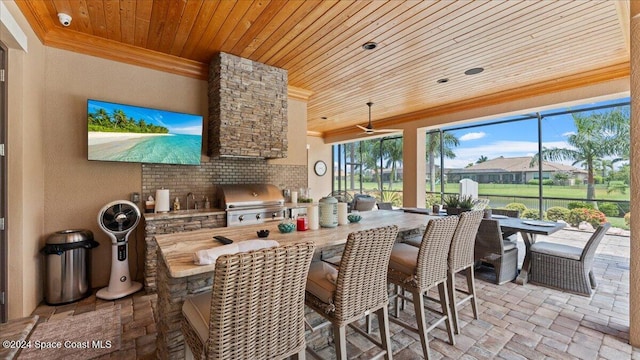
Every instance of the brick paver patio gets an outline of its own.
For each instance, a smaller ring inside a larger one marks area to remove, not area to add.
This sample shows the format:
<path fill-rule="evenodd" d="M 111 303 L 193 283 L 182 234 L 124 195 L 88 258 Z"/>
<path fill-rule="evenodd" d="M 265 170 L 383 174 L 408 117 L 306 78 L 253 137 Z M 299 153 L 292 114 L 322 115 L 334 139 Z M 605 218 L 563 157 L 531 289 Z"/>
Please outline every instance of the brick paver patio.
<path fill-rule="evenodd" d="M 600 244 L 595 259 L 594 271 L 599 285 L 594 295 L 588 298 L 530 284 L 521 286 L 511 283 L 499 286 L 484 280 L 493 276 L 489 269 L 479 269 L 476 282 L 479 301 L 480 321 L 472 318 L 470 305 L 466 304 L 461 310 L 461 334 L 456 336 L 456 346 L 448 344 L 445 330 L 438 328 L 429 334 L 433 359 L 640 359 L 640 349 L 635 349 L 628 345 L 629 322 L 628 318 L 629 236 L 607 235 Z M 110 354 L 111 358 L 125 359 L 154 358 L 156 328 L 154 323 L 155 295 L 145 295 L 141 293 L 115 302 L 105 302 L 91 297 L 75 304 L 58 307 L 41 306 L 33 312 L 40 315 L 42 321 L 59 316 L 67 316 L 100 308 L 111 303 L 117 303 L 129 310 L 122 312 L 123 335 L 121 349 Z M 423 358 L 418 335 L 392 323 L 391 327 L 394 358 L 399 360 Z M 348 335 L 348 353 L 352 359 L 367 359 L 378 350 L 360 335 L 352 332 Z M 588 240 L 589 233 L 563 229 L 546 240 L 581 246 Z M 332 344 L 328 338 L 326 347 L 319 352 L 325 359 L 335 358 Z M 407 306 L 401 315 L 406 321 L 415 322 L 412 306 Z M 521 243 L 521 255 L 524 249 Z"/>

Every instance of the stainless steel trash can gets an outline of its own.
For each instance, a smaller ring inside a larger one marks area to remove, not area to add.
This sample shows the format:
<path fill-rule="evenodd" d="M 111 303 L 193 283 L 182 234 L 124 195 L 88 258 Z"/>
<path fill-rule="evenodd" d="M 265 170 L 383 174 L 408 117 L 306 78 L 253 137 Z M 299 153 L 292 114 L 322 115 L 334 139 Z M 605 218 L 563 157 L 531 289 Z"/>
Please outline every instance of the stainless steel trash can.
<path fill-rule="evenodd" d="M 91 294 L 90 275 L 91 262 L 89 250 L 100 245 L 94 239 L 91 230 L 64 230 L 55 233 L 48 237 L 45 247 L 41 251 L 45 256 L 45 303 L 55 305 L 73 302 L 81 299 Z"/>

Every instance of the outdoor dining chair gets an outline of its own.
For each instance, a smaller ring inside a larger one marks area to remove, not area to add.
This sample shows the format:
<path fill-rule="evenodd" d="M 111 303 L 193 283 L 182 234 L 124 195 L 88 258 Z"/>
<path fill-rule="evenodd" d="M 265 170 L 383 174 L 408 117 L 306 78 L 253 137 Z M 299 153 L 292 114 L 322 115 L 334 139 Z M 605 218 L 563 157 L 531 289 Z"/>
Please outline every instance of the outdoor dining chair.
<path fill-rule="evenodd" d="M 195 359 L 282 359 L 294 356 L 298 359 L 305 359 L 304 291 L 309 267 L 314 250 L 314 244 L 309 242 L 221 256 L 217 259 L 214 275 L 212 292 L 206 292 L 186 299 L 183 306 L 182 329 L 186 344 Z"/>
<path fill-rule="evenodd" d="M 430 350 L 428 342 L 428 333 L 444 322 L 448 333 L 450 344 L 455 346 L 455 341 L 451 322 L 449 300 L 446 283 L 447 279 L 447 259 L 452 239 L 458 220 L 458 216 L 450 216 L 441 218 L 429 220 L 419 248 L 406 243 L 396 243 L 393 247 L 389 263 L 388 282 L 394 285 L 395 291 L 393 295 L 395 314 L 391 317 L 391 321 L 418 333 L 420 337 L 424 356 L 426 360 L 430 358 Z M 412 301 L 414 305 L 415 315 L 417 323 L 415 327 L 399 319 L 400 300 Z M 438 287 L 439 299 L 427 297 L 428 291 L 436 286 Z M 437 318 L 427 328 L 427 320 L 425 310 L 435 314 Z M 425 298 L 440 305 L 441 310 L 431 307 L 426 308 Z M 410 298 L 404 296 L 405 290 L 412 294 Z"/>
<path fill-rule="evenodd" d="M 498 220 L 482 219 L 477 234 L 474 249 L 474 260 L 489 264 L 494 268 L 496 284 L 500 285 L 513 280 L 517 275 L 518 248 L 515 242 L 504 240 L 502 234 Z"/>
<path fill-rule="evenodd" d="M 479 226 L 484 214 L 482 210 L 464 212 L 459 215 L 459 220 L 451 244 L 450 250 L 448 256 L 448 290 L 450 298 L 451 315 L 455 333 L 459 334 L 460 327 L 458 316 L 458 307 L 470 300 L 475 320 L 479 319 L 478 312 L 477 299 L 475 289 L 475 281 L 474 268 L 475 264 L 474 253 L 474 246 Z M 461 273 L 466 277 L 467 290 L 457 288 L 455 278 L 457 273 Z M 456 296 L 457 292 L 463 293 L 464 297 L 458 301 Z"/>
<path fill-rule="evenodd" d="M 505 216 L 513 218 L 519 218 L 520 214 L 519 210 L 505 209 L 498 208 L 496 209 L 491 209 L 491 211 L 492 215 L 496 215 Z M 502 236 L 504 237 L 502 238 L 511 241 L 517 241 L 517 232 L 511 231 L 507 232 L 503 232 Z"/>
<path fill-rule="evenodd" d="M 387 282 L 387 271 L 391 250 L 398 233 L 398 227 L 394 225 L 355 232 L 349 234 L 338 269 L 323 261 L 313 262 L 309 271 L 306 290 L 306 305 L 330 322 L 333 326 L 333 333 L 337 360 L 347 360 L 346 326 L 349 325 L 361 335 L 382 348 L 385 359 L 392 359 L 392 352 L 389 328 Z M 352 324 L 371 313 L 377 314 L 380 337 L 380 341 Z"/>
<path fill-rule="evenodd" d="M 591 296 L 597 285 L 592 269 L 595 253 L 598 246 L 611 224 L 607 222 L 599 226 L 587 242 L 584 248 L 548 242 L 536 242 L 531 247 L 531 269 L 528 281 L 553 288 L 564 290 L 584 296 Z"/>

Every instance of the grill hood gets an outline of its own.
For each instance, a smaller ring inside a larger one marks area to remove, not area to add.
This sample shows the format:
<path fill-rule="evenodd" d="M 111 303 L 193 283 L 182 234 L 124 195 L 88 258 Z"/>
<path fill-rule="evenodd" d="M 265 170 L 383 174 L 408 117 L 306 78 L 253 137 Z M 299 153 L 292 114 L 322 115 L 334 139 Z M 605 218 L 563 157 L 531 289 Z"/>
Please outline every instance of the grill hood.
<path fill-rule="evenodd" d="M 218 185 L 218 193 L 217 198 L 220 202 L 220 208 L 227 210 L 255 207 L 280 206 L 284 206 L 284 198 L 279 188 L 274 185 L 268 184 L 235 184 L 231 185 Z"/>

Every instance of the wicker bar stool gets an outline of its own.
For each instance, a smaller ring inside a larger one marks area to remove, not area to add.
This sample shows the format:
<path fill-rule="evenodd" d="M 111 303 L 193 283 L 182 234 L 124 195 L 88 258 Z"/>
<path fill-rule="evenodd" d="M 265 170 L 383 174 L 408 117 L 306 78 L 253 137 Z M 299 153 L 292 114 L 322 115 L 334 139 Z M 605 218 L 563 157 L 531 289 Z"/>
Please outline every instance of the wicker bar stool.
<path fill-rule="evenodd" d="M 428 333 L 443 322 L 445 323 L 450 342 L 454 346 L 455 342 L 449 314 L 450 310 L 446 284 L 447 276 L 447 259 L 452 239 L 459 219 L 455 216 L 450 216 L 437 219 L 429 220 L 419 248 L 405 243 L 398 243 L 394 245 L 389 264 L 388 281 L 397 287 L 394 295 L 396 314 L 397 318 L 400 309 L 399 300 L 413 301 L 417 323 L 417 328 L 391 316 L 391 321 L 419 333 L 425 358 L 430 359 L 430 352 L 427 337 Z M 425 298 L 428 291 L 438 285 L 439 299 L 426 298 L 440 304 L 441 311 L 434 308 L 425 308 Z M 440 317 L 427 328 L 425 316 L 425 309 L 434 313 Z M 412 294 L 411 299 L 403 297 L 405 289 Z"/>
<path fill-rule="evenodd" d="M 339 270 L 332 266 L 322 261 L 312 263 L 308 274 L 306 297 L 306 305 L 328 320 L 333 326 L 334 339 L 337 359 L 342 360 L 347 360 L 346 326 L 350 325 L 359 333 L 383 349 L 385 359 L 392 359 L 392 353 L 388 320 L 388 296 L 386 286 L 387 268 L 392 247 L 396 239 L 398 232 L 398 226 L 390 226 L 356 232 L 349 234 L 341 260 Z M 376 339 L 352 324 L 372 312 L 377 314 L 381 341 Z"/>
<path fill-rule="evenodd" d="M 451 311 L 451 315 L 455 333 L 459 335 L 458 307 L 467 301 L 471 301 L 472 308 L 475 319 L 479 319 L 477 305 L 477 301 L 475 291 L 475 281 L 474 268 L 475 264 L 474 253 L 475 241 L 479 226 L 484 214 L 482 210 L 461 213 L 459 216 L 459 221 L 454 235 L 452 240 L 448 258 L 448 290 L 450 298 Z M 465 277 L 467 284 L 467 290 L 456 288 L 455 279 L 455 275 L 462 272 Z M 456 299 L 456 291 L 463 293 L 465 297 L 458 301 Z"/>
<path fill-rule="evenodd" d="M 182 330 L 186 343 L 196 359 L 283 359 L 294 355 L 299 359 L 305 359 L 304 290 L 309 267 L 315 246 L 312 242 L 308 242 L 222 256 L 217 259 L 214 275 L 212 292 L 206 292 L 186 299 L 183 308 Z"/>

